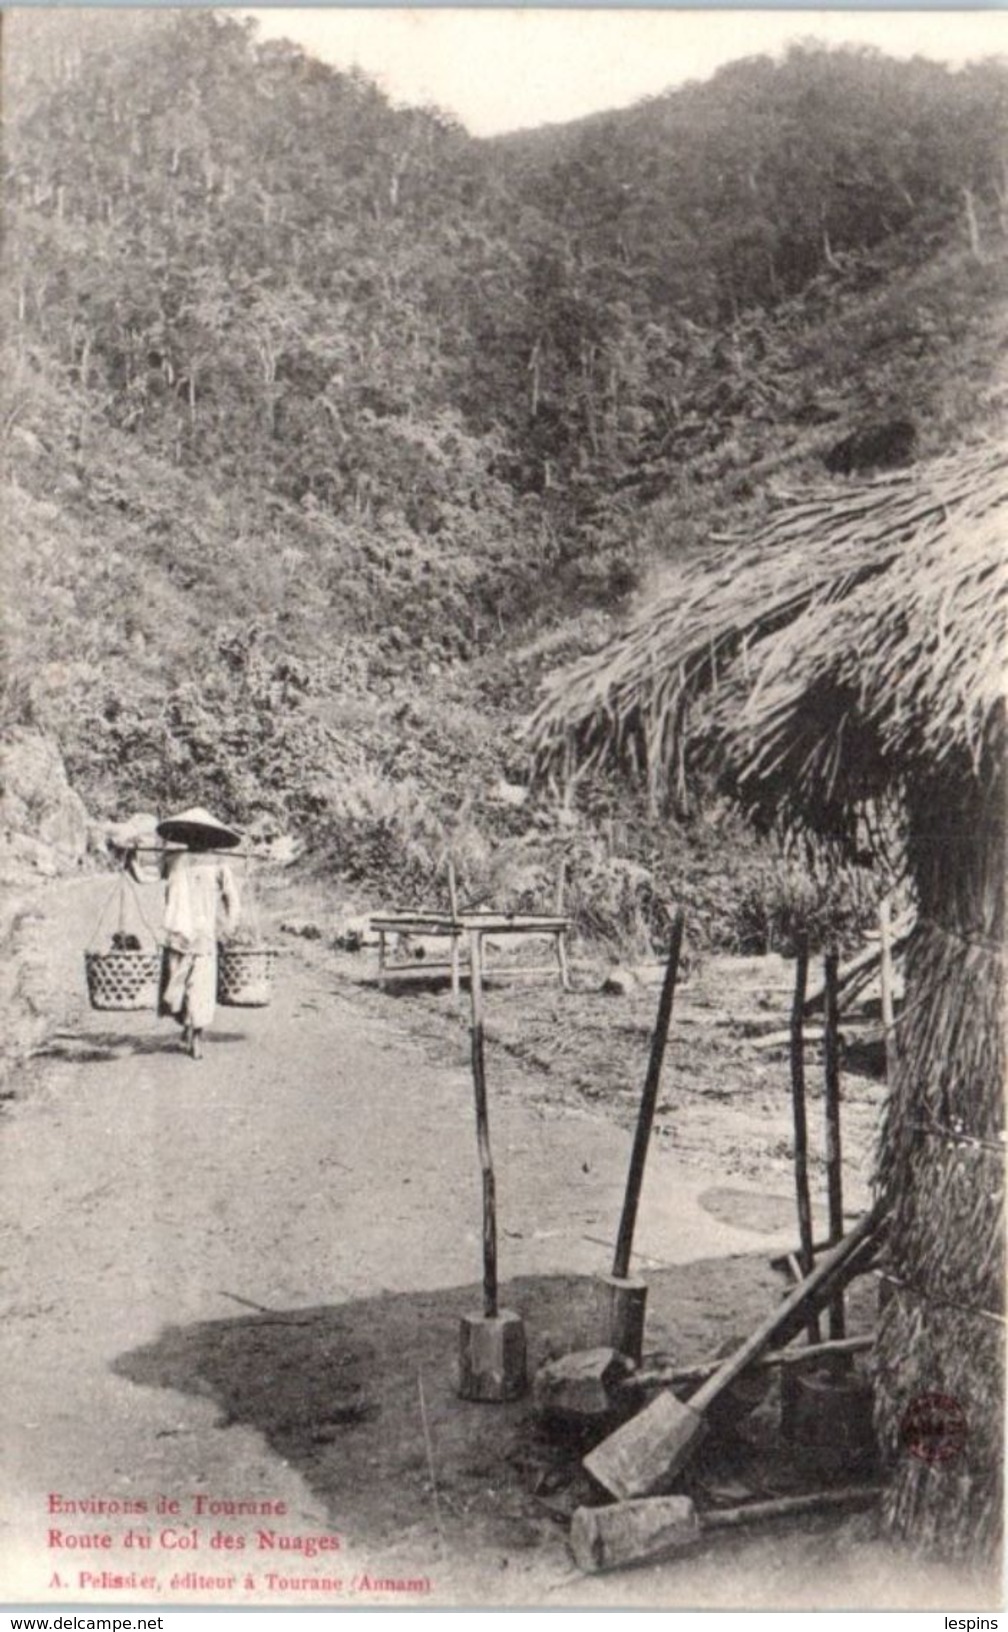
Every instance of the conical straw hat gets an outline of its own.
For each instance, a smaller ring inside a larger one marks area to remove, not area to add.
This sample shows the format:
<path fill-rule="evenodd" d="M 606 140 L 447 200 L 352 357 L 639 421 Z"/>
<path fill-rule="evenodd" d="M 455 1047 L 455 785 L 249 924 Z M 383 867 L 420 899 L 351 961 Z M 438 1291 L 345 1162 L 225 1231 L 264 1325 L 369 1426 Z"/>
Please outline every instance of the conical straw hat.
<path fill-rule="evenodd" d="M 163 839 L 180 843 L 191 848 L 231 848 L 241 843 L 241 835 L 216 818 L 203 807 L 191 807 L 158 823 L 157 831 Z"/>

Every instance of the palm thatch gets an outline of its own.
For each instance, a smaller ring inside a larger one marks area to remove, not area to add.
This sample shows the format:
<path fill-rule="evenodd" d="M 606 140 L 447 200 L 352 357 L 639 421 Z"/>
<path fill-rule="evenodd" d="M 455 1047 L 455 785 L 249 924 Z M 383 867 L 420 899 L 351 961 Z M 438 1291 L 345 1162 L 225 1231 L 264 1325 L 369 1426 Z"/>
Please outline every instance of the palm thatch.
<path fill-rule="evenodd" d="M 901 778 L 961 763 L 968 776 L 1000 745 L 1005 608 L 1004 550 L 1008 521 L 1008 452 L 986 445 L 919 471 L 904 472 L 838 490 L 836 485 L 789 506 L 759 534 L 690 569 L 609 646 L 550 678 L 529 728 L 538 771 L 619 758 L 646 775 L 654 792 L 671 784 L 683 796 L 688 760 L 714 767 L 726 788 L 760 824 L 794 823 L 834 837 L 849 832 L 853 811 Z"/>
<path fill-rule="evenodd" d="M 653 789 L 681 786 L 691 765 L 705 766 L 753 819 L 849 842 L 866 803 L 894 795 L 901 801 L 918 917 L 907 955 L 906 1004 L 896 1033 L 896 1061 L 877 1176 L 890 1217 L 887 1295 L 877 1347 L 877 1427 L 892 1472 L 886 1508 L 889 1525 L 912 1545 L 962 1558 L 999 1557 L 1003 1506 L 1004 1302 L 1005 860 L 1005 641 L 1008 604 L 1008 453 L 986 444 L 930 466 L 806 497 L 792 504 L 750 542 L 690 571 L 609 647 L 551 679 L 530 727 L 538 769 L 622 759 L 646 775 Z M 932 1460 L 909 1447 L 904 1427 L 917 1399 L 952 1399 L 966 1424 L 963 1444 Z"/>

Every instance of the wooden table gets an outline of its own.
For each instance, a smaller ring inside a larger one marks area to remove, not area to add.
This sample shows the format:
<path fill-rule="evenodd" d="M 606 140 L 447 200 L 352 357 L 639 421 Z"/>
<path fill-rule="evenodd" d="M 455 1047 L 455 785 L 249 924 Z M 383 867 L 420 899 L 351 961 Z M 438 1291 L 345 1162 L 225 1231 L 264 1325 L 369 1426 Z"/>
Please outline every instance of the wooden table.
<path fill-rule="evenodd" d="M 415 968 L 416 964 L 389 964 L 387 938 L 391 935 L 425 935 L 450 941 L 449 958 L 443 961 L 424 961 L 423 969 L 450 969 L 452 994 L 458 994 L 460 986 L 460 953 L 463 936 L 467 943 L 471 967 L 477 959 L 480 975 L 486 971 L 486 937 L 544 935 L 550 937 L 554 943 L 557 970 L 562 990 L 569 990 L 569 970 L 565 941 L 571 921 L 562 915 L 508 914 L 494 911 L 462 912 L 454 916 L 449 912 L 410 910 L 373 914 L 370 920 L 371 928 L 379 934 L 379 986 L 383 988 L 389 969 Z M 546 966 L 513 970 L 520 975 L 546 973 Z"/>
<path fill-rule="evenodd" d="M 569 971 L 566 948 L 566 936 L 571 921 L 562 915 L 504 914 L 490 910 L 462 914 L 459 920 L 468 938 L 471 963 L 477 962 L 481 975 L 486 972 L 486 952 L 485 941 L 488 936 L 494 937 L 539 935 L 550 937 L 554 943 L 556 962 L 561 988 L 569 991 Z M 512 972 L 524 975 L 551 972 L 553 966 L 539 966 L 518 969 Z"/>
<path fill-rule="evenodd" d="M 416 968 L 415 964 L 390 964 L 388 958 L 388 936 L 393 935 L 426 935 L 450 940 L 450 956 L 448 960 L 423 963 L 425 968 L 450 969 L 453 994 L 459 991 L 459 949 L 464 927 L 449 913 L 437 911 L 407 910 L 370 915 L 371 929 L 379 934 L 378 984 L 384 988 L 386 976 L 390 969 Z"/>

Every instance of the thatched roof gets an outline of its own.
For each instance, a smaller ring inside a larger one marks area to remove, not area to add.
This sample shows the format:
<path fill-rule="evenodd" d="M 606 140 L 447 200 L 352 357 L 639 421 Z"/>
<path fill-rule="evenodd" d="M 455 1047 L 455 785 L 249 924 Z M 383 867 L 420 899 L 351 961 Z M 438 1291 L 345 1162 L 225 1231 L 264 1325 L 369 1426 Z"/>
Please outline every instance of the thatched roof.
<path fill-rule="evenodd" d="M 753 537 L 723 542 L 704 562 L 691 566 L 610 645 L 549 678 L 529 728 L 538 771 L 625 759 L 647 777 L 652 787 L 682 789 L 690 762 L 712 767 L 724 788 L 762 825 L 800 825 L 830 836 L 846 834 L 856 809 L 907 779 L 986 778 L 1000 761 L 1004 716 L 1004 660 L 1008 587 L 1008 451 L 987 443 L 931 464 L 857 483 L 834 482 L 793 501 Z"/>

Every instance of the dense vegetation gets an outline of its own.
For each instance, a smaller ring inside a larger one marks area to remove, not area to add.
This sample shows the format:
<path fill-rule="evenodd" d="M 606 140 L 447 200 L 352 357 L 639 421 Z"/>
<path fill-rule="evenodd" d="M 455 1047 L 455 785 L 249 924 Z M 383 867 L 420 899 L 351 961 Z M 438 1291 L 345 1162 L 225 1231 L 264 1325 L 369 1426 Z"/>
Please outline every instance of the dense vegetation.
<path fill-rule="evenodd" d="M 515 807 L 493 791 L 524 772 L 514 726 L 543 667 L 601 637 L 622 603 L 718 532 L 763 512 L 774 486 L 820 476 L 831 449 L 865 424 L 903 425 L 898 457 L 924 456 L 990 423 L 1003 407 L 1004 250 L 1008 223 L 1008 68 L 990 61 L 962 71 L 804 44 L 778 63 L 760 57 L 619 114 L 481 143 L 434 110 L 398 110 L 363 76 L 337 72 L 219 12 L 17 14 L 5 20 L 2 501 L 7 585 L 5 715 L 56 736 L 77 786 L 98 813 L 203 798 L 237 821 L 295 825 L 348 875 L 387 893 L 422 893 L 449 843 L 472 890 L 539 898 L 562 853 L 582 890 L 583 921 L 648 925 L 663 894 L 691 892 L 710 938 L 744 938 L 778 891 L 780 929 L 810 888 L 760 851 L 741 856 L 716 812 L 681 828 L 643 814 L 625 789 L 585 789 L 579 827 L 560 800 Z"/>

